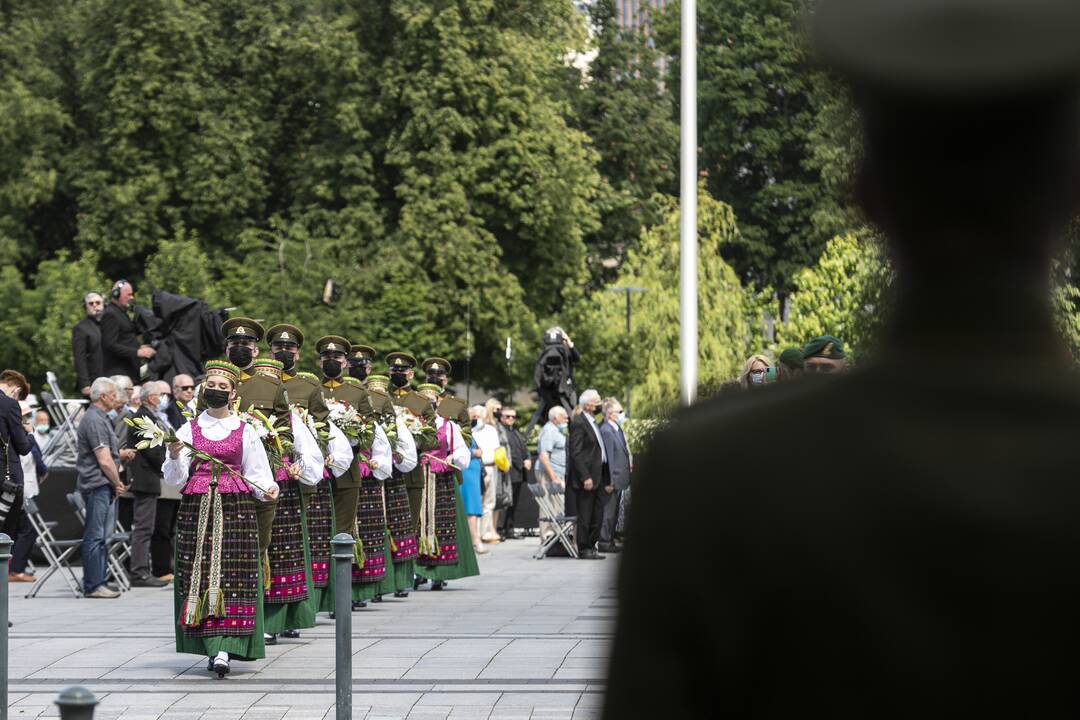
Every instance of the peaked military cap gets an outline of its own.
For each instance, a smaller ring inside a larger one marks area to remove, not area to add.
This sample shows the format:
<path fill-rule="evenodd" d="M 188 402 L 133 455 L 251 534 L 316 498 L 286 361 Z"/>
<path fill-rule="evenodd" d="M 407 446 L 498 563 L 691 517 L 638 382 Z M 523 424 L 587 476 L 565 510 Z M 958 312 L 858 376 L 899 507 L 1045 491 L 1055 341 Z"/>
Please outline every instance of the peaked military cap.
<path fill-rule="evenodd" d="M 348 340 L 341 336 L 335 335 L 327 335 L 319 339 L 316 344 L 316 349 L 319 354 L 338 352 L 348 354 L 351 346 Z"/>
<path fill-rule="evenodd" d="M 295 343 L 299 347 L 303 346 L 304 336 L 301 330 L 295 326 L 290 324 L 281 323 L 275 325 L 268 329 L 267 334 L 267 341 L 269 345 L 275 342 Z"/>
<path fill-rule="evenodd" d="M 1033 81 L 1077 78 L 1080 72 L 1080 3 L 1075 0 L 819 0 L 814 10 L 811 26 L 814 43 L 823 60 L 845 75 L 875 85 L 906 87 L 914 90 L 997 91 L 1028 87 Z"/>
<path fill-rule="evenodd" d="M 841 360 L 847 358 L 844 348 L 843 342 L 834 336 L 826 335 L 811 339 L 801 352 L 804 359 L 808 359 L 812 357 L 819 357 L 828 359 Z"/>
<path fill-rule="evenodd" d="M 249 339 L 257 342 L 262 340 L 265 334 L 265 331 L 261 324 L 249 318 L 241 317 L 235 317 L 229 319 L 222 324 L 221 329 L 222 334 L 227 340 L 236 339 Z"/>
<path fill-rule="evenodd" d="M 417 362 L 414 356 L 404 352 L 393 352 L 388 354 L 385 358 L 387 366 L 391 368 L 403 368 L 410 369 L 415 367 Z"/>
<path fill-rule="evenodd" d="M 373 360 L 375 353 L 375 349 L 369 346 L 360 344 L 351 344 L 350 357 L 358 359 L 365 359 L 369 361 Z"/>
<path fill-rule="evenodd" d="M 422 367 L 426 373 L 439 372 L 449 375 L 451 371 L 451 363 L 443 358 L 433 357 L 423 361 Z"/>

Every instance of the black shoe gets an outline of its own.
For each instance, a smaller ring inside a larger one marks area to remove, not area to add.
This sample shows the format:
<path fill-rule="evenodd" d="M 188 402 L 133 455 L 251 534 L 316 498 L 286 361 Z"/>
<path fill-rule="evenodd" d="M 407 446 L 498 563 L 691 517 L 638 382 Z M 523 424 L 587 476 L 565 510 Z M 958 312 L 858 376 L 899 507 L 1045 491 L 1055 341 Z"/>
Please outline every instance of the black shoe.
<path fill-rule="evenodd" d="M 230 670 L 229 662 L 218 658 L 215 658 L 212 662 L 212 670 L 217 673 L 219 679 L 223 679 L 225 675 L 229 674 Z"/>
<path fill-rule="evenodd" d="M 134 578 L 131 583 L 132 587 L 142 587 L 159 588 L 167 586 L 169 584 L 156 577 L 151 575 L 148 575 Z"/>
<path fill-rule="evenodd" d="M 590 560 L 603 559 L 603 557 L 599 555 L 595 549 L 590 548 L 579 551 L 579 559 Z"/>
<path fill-rule="evenodd" d="M 334 611 L 330 611 L 328 614 L 329 618 L 332 619 L 336 619 L 336 614 Z"/>
<path fill-rule="evenodd" d="M 209 659 L 208 657 L 208 663 L 207 670 L 212 672 L 214 669 L 214 665 L 215 659 L 214 657 L 210 657 Z"/>
<path fill-rule="evenodd" d="M 414 575 L 413 589 L 415 590 L 419 589 L 420 586 L 426 584 L 428 581 L 428 579 L 418 575 Z"/>
<path fill-rule="evenodd" d="M 366 601 L 352 601 L 352 610 L 354 611 L 368 607 Z"/>
<path fill-rule="evenodd" d="M 408 591 L 404 591 L 398 590 L 399 591 L 395 591 L 394 596 L 396 598 L 406 598 L 410 595 Z"/>
<path fill-rule="evenodd" d="M 382 594 L 377 594 L 372 598 L 372 602 L 375 603 L 379 603 L 383 602 L 383 598 Z"/>
<path fill-rule="evenodd" d="M 289 629 L 291 630 L 286 630 L 281 633 L 281 637 L 291 639 L 296 639 L 300 637 L 300 631 L 293 629 Z"/>
<path fill-rule="evenodd" d="M 598 548 L 599 552 L 603 553 L 612 554 L 618 553 L 622 551 L 622 547 L 617 545 L 614 543 L 607 544 L 605 543 L 599 545 Z"/>
<path fill-rule="evenodd" d="M 272 646 L 278 643 L 276 634 L 264 634 L 264 645 L 268 646 Z"/>
<path fill-rule="evenodd" d="M 444 589 L 445 585 L 445 581 L 433 581 L 431 589 L 433 591 L 440 591 Z"/>

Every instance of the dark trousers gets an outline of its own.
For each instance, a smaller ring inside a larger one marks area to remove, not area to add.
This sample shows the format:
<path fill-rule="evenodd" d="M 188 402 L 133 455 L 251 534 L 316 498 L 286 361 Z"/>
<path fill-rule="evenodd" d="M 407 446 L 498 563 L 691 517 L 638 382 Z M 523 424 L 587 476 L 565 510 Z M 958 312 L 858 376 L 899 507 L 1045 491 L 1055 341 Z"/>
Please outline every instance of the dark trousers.
<path fill-rule="evenodd" d="M 22 503 L 19 499 L 19 511 L 16 518 L 15 508 L 13 507 L 8 520 L 15 523 L 14 534 L 9 533 L 9 537 L 15 537 L 9 569 L 12 574 L 25 573 L 30 556 L 36 540 L 36 534 L 26 514 L 22 509 Z M 6 520 L 5 526 L 9 525 Z"/>
<path fill-rule="evenodd" d="M 576 502 L 576 533 L 578 550 L 594 549 L 599 539 L 602 526 L 606 492 L 605 487 L 609 482 L 607 466 L 604 464 L 602 475 L 598 483 L 595 477 L 593 489 L 587 491 L 582 488 L 575 488 Z"/>
<path fill-rule="evenodd" d="M 621 491 L 615 489 L 612 493 L 603 492 L 604 498 L 604 508 L 602 524 L 599 538 L 600 544 L 608 544 L 613 543 L 620 502 Z"/>
<path fill-rule="evenodd" d="M 510 507 L 502 510 L 502 514 L 500 518 L 500 527 L 496 529 L 501 535 L 506 536 L 514 527 L 514 515 L 519 503 L 520 495 L 523 485 L 523 481 L 511 482 L 511 495 L 512 503 Z M 519 473 L 518 477 L 522 477 Z"/>
<path fill-rule="evenodd" d="M 151 562 L 151 571 L 154 576 L 161 577 L 172 574 L 176 520 L 180 504 L 180 500 L 160 498 L 156 501 L 154 525 L 150 546 Z"/>
<path fill-rule="evenodd" d="M 131 559 L 130 564 L 132 575 L 136 578 L 144 578 L 150 575 L 150 560 L 151 540 L 154 530 L 156 515 L 157 494 L 138 492 L 134 492 L 132 525 L 131 534 Z"/>

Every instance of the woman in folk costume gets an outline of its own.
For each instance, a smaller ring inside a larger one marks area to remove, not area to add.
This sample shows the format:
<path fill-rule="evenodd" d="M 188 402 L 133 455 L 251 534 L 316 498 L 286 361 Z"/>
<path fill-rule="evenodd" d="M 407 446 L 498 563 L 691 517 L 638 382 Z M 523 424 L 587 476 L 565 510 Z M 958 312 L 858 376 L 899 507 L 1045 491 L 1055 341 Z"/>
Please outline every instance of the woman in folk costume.
<path fill-rule="evenodd" d="M 417 574 L 432 581 L 432 590 L 441 590 L 447 580 L 479 575 L 479 570 L 469 532 L 455 470 L 459 471 L 469 467 L 471 453 L 456 422 L 437 413 L 435 420 L 437 443 L 435 449 L 422 453 L 420 460 L 425 472 L 425 483 L 421 507 L 420 530 L 420 552 L 417 562 Z M 436 403 L 442 388 L 438 385 L 424 384 L 419 386 L 418 392 Z"/>
<path fill-rule="evenodd" d="M 290 410 L 288 423 L 293 439 L 291 447 L 286 444 L 277 446 L 280 462 L 275 479 L 281 489 L 267 549 L 268 574 L 264 579 L 264 642 L 269 645 L 277 644 L 277 634 L 292 638 L 299 638 L 299 629 L 313 627 L 315 623 L 315 611 L 310 602 L 313 592 L 306 516 L 299 485 L 316 486 L 323 477 L 324 463 L 322 452 L 305 422 L 295 410 Z M 252 366 L 255 373 L 280 379 L 284 366 L 279 360 L 257 357 Z M 258 432 L 268 433 L 263 443 L 273 439 L 273 426 L 280 423 L 276 418 L 262 418 L 255 415 L 243 414 L 245 421 L 250 422 Z"/>
<path fill-rule="evenodd" d="M 387 532 L 386 555 L 387 570 L 378 593 L 392 593 L 397 598 L 407 598 L 414 579 L 414 562 L 417 555 L 418 545 L 403 474 L 412 471 L 417 466 L 417 450 L 415 442 L 402 414 L 408 412 L 406 408 L 386 403 L 396 411 L 384 413 L 378 419 L 393 447 L 393 472 L 383 484 L 383 508 Z M 385 392 L 389 386 L 389 378 L 383 375 L 371 375 L 364 381 L 369 392 Z"/>
<path fill-rule="evenodd" d="M 240 370 L 227 361 L 207 361 L 203 395 L 208 409 L 176 431 L 176 442 L 170 443 L 162 470 L 165 483 L 181 488 L 182 500 L 178 516 L 174 589 L 177 620 L 176 639 L 177 651 L 208 656 L 210 669 L 222 677 L 230 671 L 230 658 L 249 660 L 264 658 L 261 569 L 254 496 L 275 499 L 279 494 L 263 445 L 256 431 L 229 408 L 235 399 Z"/>
<path fill-rule="evenodd" d="M 336 478 L 348 471 L 354 459 L 354 453 L 345 434 L 328 418 L 322 421 L 322 429 L 313 427 L 318 420 L 306 413 L 305 418 L 310 428 L 319 433 L 325 433 L 323 482 L 318 485 L 315 493 L 304 497 L 311 562 L 312 592 L 310 603 L 313 613 L 328 612 L 332 615 L 334 610 L 333 575 L 330 571 L 331 548 L 330 543 L 333 536 L 334 511 L 331 478 Z"/>

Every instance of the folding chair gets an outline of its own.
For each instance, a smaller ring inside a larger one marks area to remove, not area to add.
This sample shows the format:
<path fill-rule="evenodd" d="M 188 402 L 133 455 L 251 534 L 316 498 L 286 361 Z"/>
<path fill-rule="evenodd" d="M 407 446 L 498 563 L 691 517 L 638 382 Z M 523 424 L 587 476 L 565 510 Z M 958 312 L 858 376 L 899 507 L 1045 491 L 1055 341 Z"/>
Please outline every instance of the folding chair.
<path fill-rule="evenodd" d="M 543 559 L 556 542 L 560 542 L 572 558 L 578 558 L 576 544 L 570 539 L 570 533 L 576 523 L 576 518 L 566 516 L 561 506 L 561 493 L 559 488 L 554 485 L 549 489 L 542 483 L 529 483 L 528 487 L 530 492 L 536 500 L 542 516 L 550 525 L 554 531 L 553 535 L 545 540 L 543 538 L 540 546 L 534 555 L 534 559 Z"/>
<path fill-rule="evenodd" d="M 114 531 L 105 536 L 107 566 L 107 574 L 115 580 L 121 591 L 131 590 L 131 583 L 121 560 L 123 546 L 131 539 L 129 534 L 115 531 L 119 526 L 116 516 L 116 506 L 114 501 L 110 508 L 106 522 L 106 528 L 112 527 Z M 85 502 L 81 494 L 77 492 L 67 494 L 67 498 L 81 524 L 85 527 L 86 517 L 86 509 Z"/>
<path fill-rule="evenodd" d="M 43 460 L 49 467 L 56 466 L 74 467 L 77 455 L 77 436 L 76 429 L 78 421 L 88 401 L 84 400 L 65 399 L 59 387 L 55 374 L 50 371 L 46 373 L 49 390 L 40 394 L 40 399 L 52 422 L 54 430 L 50 433 L 49 441 L 43 449 Z"/>
<path fill-rule="evenodd" d="M 77 598 L 82 596 L 81 584 L 70 565 L 70 558 L 81 545 L 81 540 L 56 540 L 50 529 L 56 526 L 55 522 L 45 521 L 34 498 L 24 499 L 24 508 L 28 518 L 36 534 L 35 546 L 40 549 L 50 567 L 39 574 L 35 572 L 35 581 L 25 598 L 34 598 L 47 580 L 58 571 L 66 582 L 69 588 Z"/>

